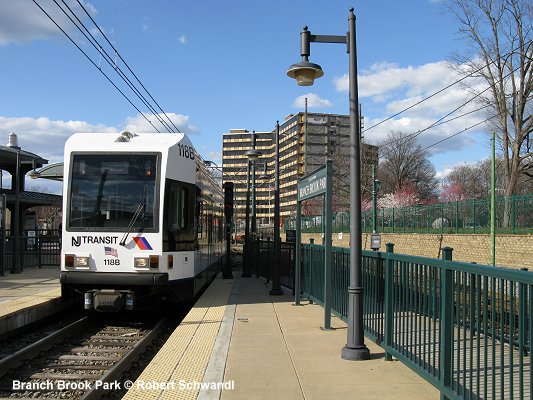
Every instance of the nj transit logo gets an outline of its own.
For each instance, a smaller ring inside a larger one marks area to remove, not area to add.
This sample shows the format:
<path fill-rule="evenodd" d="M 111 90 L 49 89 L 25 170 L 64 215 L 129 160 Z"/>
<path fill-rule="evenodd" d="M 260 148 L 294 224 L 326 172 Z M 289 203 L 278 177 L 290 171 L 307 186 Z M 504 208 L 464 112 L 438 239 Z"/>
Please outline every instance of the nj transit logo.
<path fill-rule="evenodd" d="M 140 250 L 153 250 L 146 238 L 142 237 L 133 237 L 133 239 L 136 244 Z"/>

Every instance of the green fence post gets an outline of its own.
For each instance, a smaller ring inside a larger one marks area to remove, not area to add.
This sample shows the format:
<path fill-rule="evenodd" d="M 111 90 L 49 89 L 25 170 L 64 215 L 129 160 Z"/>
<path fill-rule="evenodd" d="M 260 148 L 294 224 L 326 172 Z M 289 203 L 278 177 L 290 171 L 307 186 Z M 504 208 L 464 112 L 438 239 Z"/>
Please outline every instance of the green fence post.
<path fill-rule="evenodd" d="M 511 215 L 512 233 L 515 234 L 516 232 L 516 197 L 514 196 L 512 196 L 511 209 L 512 217 Z"/>
<path fill-rule="evenodd" d="M 295 299 L 295 305 L 300 305 L 300 301 L 301 297 L 300 295 L 301 287 L 302 263 L 302 259 L 301 228 L 301 202 L 297 200 L 296 219 L 295 227 L 296 231 L 295 252 L 295 281 L 294 285 Z"/>
<path fill-rule="evenodd" d="M 473 213 L 472 222 L 473 231 L 475 234 L 476 228 L 476 201 L 474 200 L 472 200 Z"/>
<path fill-rule="evenodd" d="M 459 203 L 460 202 L 456 201 L 456 218 L 455 229 L 454 233 L 459 233 Z"/>
<path fill-rule="evenodd" d="M 332 203 L 333 194 L 332 179 L 332 161 L 328 160 L 326 164 L 326 184 L 327 188 L 324 198 L 324 211 L 322 221 L 324 236 L 323 242 L 325 247 L 324 250 L 324 306 L 324 330 L 331 330 L 332 285 L 332 216 L 333 212 Z"/>
<path fill-rule="evenodd" d="M 444 247 L 442 251 L 441 280 L 441 308 L 440 312 L 441 318 L 440 347 L 439 345 L 440 357 L 440 375 L 439 379 L 441 384 L 441 399 L 447 399 L 443 389 L 451 388 L 452 378 L 452 369 L 454 342 L 453 310 L 454 306 L 454 282 L 453 270 L 448 268 L 446 262 L 452 260 L 452 255 L 453 249 L 449 247 Z"/>
<path fill-rule="evenodd" d="M 385 330 L 384 334 L 385 352 L 385 361 L 392 361 L 392 356 L 388 351 L 392 346 L 394 317 L 393 310 L 393 297 L 394 277 L 393 262 L 391 255 L 394 251 L 394 244 L 388 242 L 386 245 L 385 286 L 385 303 L 384 307 L 385 317 Z"/>

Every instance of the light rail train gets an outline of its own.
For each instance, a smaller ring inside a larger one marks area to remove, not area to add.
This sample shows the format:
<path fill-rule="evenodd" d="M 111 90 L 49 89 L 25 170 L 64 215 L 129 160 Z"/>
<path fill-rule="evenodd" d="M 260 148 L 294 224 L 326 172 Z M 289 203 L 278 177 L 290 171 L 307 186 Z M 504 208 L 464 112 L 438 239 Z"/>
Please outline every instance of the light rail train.
<path fill-rule="evenodd" d="M 61 269 L 60 278 L 63 299 L 68 299 L 82 292 L 85 308 L 106 311 L 137 308 L 150 298 L 159 301 L 182 302 L 191 300 L 218 273 L 225 250 L 223 239 L 223 192 L 185 134 L 136 134 L 126 131 L 119 134 L 105 133 L 77 133 L 70 137 L 65 144 L 62 233 Z"/>

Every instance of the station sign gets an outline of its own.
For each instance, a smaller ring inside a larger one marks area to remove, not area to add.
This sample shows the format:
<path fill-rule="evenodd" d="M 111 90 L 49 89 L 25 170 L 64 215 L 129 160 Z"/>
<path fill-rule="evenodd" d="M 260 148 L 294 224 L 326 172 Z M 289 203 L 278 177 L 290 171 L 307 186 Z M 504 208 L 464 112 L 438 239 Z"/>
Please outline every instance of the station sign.
<path fill-rule="evenodd" d="M 327 185 L 327 171 L 326 166 L 324 166 L 303 178 L 298 181 L 298 201 L 301 201 L 309 199 L 318 195 L 326 193 Z"/>

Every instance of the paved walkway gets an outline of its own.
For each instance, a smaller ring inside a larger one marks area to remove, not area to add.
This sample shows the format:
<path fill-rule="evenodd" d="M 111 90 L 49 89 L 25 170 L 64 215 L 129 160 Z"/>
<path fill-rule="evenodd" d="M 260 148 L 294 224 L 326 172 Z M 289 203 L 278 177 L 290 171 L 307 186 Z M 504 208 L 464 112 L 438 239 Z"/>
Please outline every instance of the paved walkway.
<path fill-rule="evenodd" d="M 21 273 L 13 274 L 8 271 L 5 272 L 4 276 L 0 276 L 0 302 L 10 300 L 16 299 L 21 297 L 28 296 L 58 288 L 60 287 L 59 280 L 60 269 L 58 265 L 53 267 L 44 267 L 40 268 L 34 267 L 25 268 Z"/>
<path fill-rule="evenodd" d="M 341 349 L 346 342 L 346 324 L 336 317 L 332 318 L 333 331 L 320 330 L 323 319 L 323 308 L 315 304 L 293 305 L 293 298 L 289 294 L 273 297 L 269 296 L 269 287 L 262 278 L 238 278 L 234 282 L 217 278 L 139 378 L 128 393 L 125 399 L 198 399 L 202 400 L 275 399 L 283 400 L 302 399 L 396 399 L 439 399 L 439 393 L 435 388 L 398 361 L 384 362 L 383 349 L 367 340 L 372 356 L 368 361 L 347 361 L 340 358 Z M 147 390 L 146 384 L 155 382 L 160 388 Z M 197 387 L 201 383 L 212 385 L 210 389 L 204 390 Z"/>
<path fill-rule="evenodd" d="M 224 376 L 224 380 L 235 380 L 235 390 L 222 392 L 222 399 L 366 399 L 439 399 L 439 394 L 436 389 L 398 361 L 385 362 L 383 350 L 369 340 L 365 341 L 372 354 L 371 359 L 366 361 L 347 361 L 340 358 L 341 349 L 347 342 L 346 324 L 338 318 L 332 317 L 332 332 L 319 329 L 323 322 L 323 308 L 315 304 L 293 305 L 293 296 L 270 297 L 264 280 L 255 278 L 241 278 L 232 334 Z"/>

